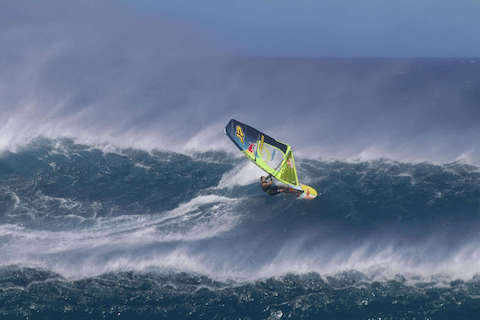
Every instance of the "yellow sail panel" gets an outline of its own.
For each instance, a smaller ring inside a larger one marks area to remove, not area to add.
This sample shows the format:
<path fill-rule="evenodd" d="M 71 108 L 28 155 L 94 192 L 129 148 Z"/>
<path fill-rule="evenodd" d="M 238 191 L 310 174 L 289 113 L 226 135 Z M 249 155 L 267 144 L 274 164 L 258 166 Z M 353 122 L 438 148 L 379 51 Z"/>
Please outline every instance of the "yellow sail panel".
<path fill-rule="evenodd" d="M 280 168 L 277 174 L 273 175 L 279 180 L 282 181 L 294 186 L 298 186 L 299 184 L 295 164 L 293 153 L 294 152 L 290 151 L 286 159 Z"/>

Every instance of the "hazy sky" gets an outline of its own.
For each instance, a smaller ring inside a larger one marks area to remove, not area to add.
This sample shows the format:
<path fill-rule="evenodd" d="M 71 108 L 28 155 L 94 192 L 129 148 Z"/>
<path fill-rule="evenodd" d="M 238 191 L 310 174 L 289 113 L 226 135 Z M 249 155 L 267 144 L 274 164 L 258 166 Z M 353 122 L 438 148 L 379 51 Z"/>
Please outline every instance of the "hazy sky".
<path fill-rule="evenodd" d="M 480 0 L 404 0 L 400 1 L 370 0 L 357 1 L 349 0 L 204 0 L 200 1 L 184 0 L 150 0 L 94 1 L 88 0 L 75 4 L 54 0 L 35 2 L 18 0 L 13 2 L 0 1 L 0 26 L 5 29 L 23 24 L 27 26 L 40 25 L 48 31 L 41 38 L 45 40 L 54 34 L 58 35 L 65 31 L 66 23 L 70 32 L 81 30 L 84 35 L 90 32 L 94 35 L 112 33 L 136 34 L 127 41 L 138 42 L 135 38 L 149 36 L 153 45 L 157 34 L 160 42 L 171 33 L 179 42 L 178 31 L 184 32 L 183 42 L 196 42 L 199 38 L 210 41 L 208 45 L 235 55 L 276 56 L 344 56 L 421 57 L 480 57 L 480 39 L 477 34 L 480 29 Z"/>
<path fill-rule="evenodd" d="M 192 1 L 103 1 L 89 0 L 74 2 L 59 0 L 31 1 L 0 1 L 0 149 L 22 144 L 30 137 L 41 135 L 49 137 L 70 136 L 91 143 L 107 141 L 125 146 L 161 148 L 215 148 L 217 142 L 233 150 L 222 129 L 231 117 L 260 128 L 297 148 L 308 147 L 317 155 L 343 158 L 357 156 L 450 161 L 460 157 L 480 158 L 479 96 L 480 78 L 478 59 L 442 60 L 419 63 L 412 60 L 354 60 L 284 59 L 277 56 L 391 56 L 402 57 L 435 56 L 480 56 L 478 11 L 480 2 L 470 1 L 310 1 L 300 0 L 240 1 L 214 0 Z M 241 58 L 247 54 L 257 58 Z M 268 121 L 259 114 L 268 114 Z"/>
<path fill-rule="evenodd" d="M 202 29 L 224 44 L 240 53 L 254 55 L 293 56 L 366 56 L 425 57 L 480 56 L 480 39 L 478 35 L 480 28 L 480 0 L 403 0 L 399 1 L 371 0 L 356 1 L 350 0 L 207 0 L 200 1 L 182 0 L 150 1 L 126 2 L 144 12 L 157 13 Z"/>

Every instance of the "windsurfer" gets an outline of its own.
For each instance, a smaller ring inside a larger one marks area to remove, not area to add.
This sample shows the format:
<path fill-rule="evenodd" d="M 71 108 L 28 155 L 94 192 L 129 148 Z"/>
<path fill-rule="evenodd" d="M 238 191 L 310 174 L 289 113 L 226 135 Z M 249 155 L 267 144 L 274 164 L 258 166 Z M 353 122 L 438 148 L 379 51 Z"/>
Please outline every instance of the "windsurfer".
<path fill-rule="evenodd" d="M 271 176 L 266 177 L 261 175 L 260 180 L 260 184 L 262 188 L 262 190 L 270 195 L 276 195 L 283 192 L 289 192 L 289 188 L 273 185 L 273 181 Z"/>

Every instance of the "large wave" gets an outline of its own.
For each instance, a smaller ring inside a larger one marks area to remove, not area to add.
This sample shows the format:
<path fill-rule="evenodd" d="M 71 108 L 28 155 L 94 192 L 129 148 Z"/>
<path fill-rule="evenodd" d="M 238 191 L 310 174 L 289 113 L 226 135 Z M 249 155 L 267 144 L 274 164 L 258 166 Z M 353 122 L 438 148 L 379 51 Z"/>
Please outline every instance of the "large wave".
<path fill-rule="evenodd" d="M 82 287 L 104 298 L 114 293 L 115 306 L 106 314 L 135 312 L 135 306 L 120 308 L 118 304 L 133 297 L 135 291 L 141 296 L 169 295 L 181 312 L 195 299 L 208 303 L 213 299 L 241 299 L 228 302 L 239 311 L 241 303 L 251 303 L 255 318 L 275 317 L 293 312 L 305 315 L 336 314 L 325 304 L 318 304 L 325 299 L 333 299 L 338 306 L 353 305 L 351 313 L 357 315 L 371 303 L 383 303 L 374 296 L 383 292 L 384 302 L 391 306 L 399 302 L 399 291 L 413 303 L 428 293 L 438 295 L 444 289 L 449 298 L 426 299 L 432 314 L 440 310 L 437 304 L 456 305 L 441 299 L 450 299 L 474 306 L 477 285 L 478 257 L 479 167 L 461 163 L 438 165 L 427 163 L 404 163 L 383 159 L 367 162 L 324 161 L 302 158 L 297 160 L 300 176 L 322 193 L 316 201 L 306 201 L 283 195 L 269 197 L 256 184 L 260 171 L 245 159 L 220 151 L 187 155 L 158 151 L 147 152 L 136 149 L 101 149 L 69 140 L 40 138 L 16 151 L 4 153 L 0 159 L 0 185 L 1 291 L 5 298 L 14 299 L 21 305 L 35 299 L 43 313 L 49 305 L 88 314 L 88 303 L 82 303 L 76 293 Z M 58 303 L 56 289 L 76 302 L 67 306 Z M 38 297 L 33 290 L 50 290 L 50 297 Z M 286 301 L 300 299 L 303 311 Z M 111 281 L 124 284 L 125 288 L 107 285 Z M 402 315 L 405 309 L 394 309 L 391 314 Z M 20 308 L 15 311 L 30 314 L 33 310 Z M 255 296 L 264 296 L 263 300 L 249 301 Z M 197 316 L 206 310 L 195 307 Z M 166 314 L 171 316 L 177 312 L 170 308 Z M 148 307 L 148 315 L 158 313 Z M 5 304 L 6 315 L 13 313 Z M 342 297 L 336 300 L 332 292 Z"/>
<path fill-rule="evenodd" d="M 200 153 L 189 156 L 168 152 L 121 149 L 111 152 L 65 140 L 38 139 L 18 152 L 4 154 L 0 161 L 1 191 L 2 264 L 21 264 L 41 266 L 70 277 L 90 276 L 117 270 L 142 270 L 150 265 L 199 272 L 218 278 L 251 279 L 281 275 L 290 272 L 317 272 L 330 274 L 352 269 L 382 275 L 410 272 L 427 276 L 445 272 L 456 278 L 470 278 L 476 274 L 479 202 L 478 198 L 480 173 L 475 166 L 459 163 L 436 165 L 425 163 L 411 164 L 385 160 L 366 162 L 348 162 L 298 159 L 299 175 L 322 193 L 317 201 L 302 201 L 286 196 L 266 197 L 258 187 L 256 180 L 261 172 L 246 160 L 221 152 Z"/>

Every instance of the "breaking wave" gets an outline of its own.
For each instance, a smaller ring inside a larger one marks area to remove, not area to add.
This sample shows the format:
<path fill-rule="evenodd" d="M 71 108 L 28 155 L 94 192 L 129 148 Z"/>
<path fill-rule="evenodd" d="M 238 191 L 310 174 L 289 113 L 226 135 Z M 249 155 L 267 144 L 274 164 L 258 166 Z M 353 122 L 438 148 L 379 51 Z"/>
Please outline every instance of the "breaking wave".
<path fill-rule="evenodd" d="M 441 165 L 426 163 L 405 163 L 382 159 L 366 162 L 351 162 L 298 159 L 299 176 L 322 193 L 316 201 L 304 201 L 282 195 L 271 197 L 263 194 L 257 184 L 260 171 L 244 159 L 219 151 L 187 155 L 169 152 L 128 149 L 104 150 L 67 139 L 48 139 L 40 138 L 14 152 L 4 152 L 0 159 L 0 256 L 0 294 L 4 301 L 15 301 L 26 308 L 15 309 L 17 316 L 52 310 L 91 317 L 109 316 L 139 314 L 173 316 L 188 310 L 198 316 L 206 313 L 201 304 L 222 301 L 241 317 L 273 318 L 336 314 L 331 308 L 347 307 L 345 317 L 361 314 L 374 315 L 407 316 L 406 309 L 428 316 L 463 303 L 477 309 L 478 281 L 480 190 L 480 172 L 476 166 L 458 162 Z M 111 309 L 89 310 L 89 303 L 82 299 L 82 290 L 112 303 Z M 7 303 L 1 303 L 0 314 L 13 315 Z M 152 300 L 144 305 L 127 302 L 141 297 Z M 173 304 L 157 300 L 168 295 Z M 70 299 L 69 303 L 58 303 L 60 297 Z M 51 292 L 44 297 L 35 292 Z"/>

